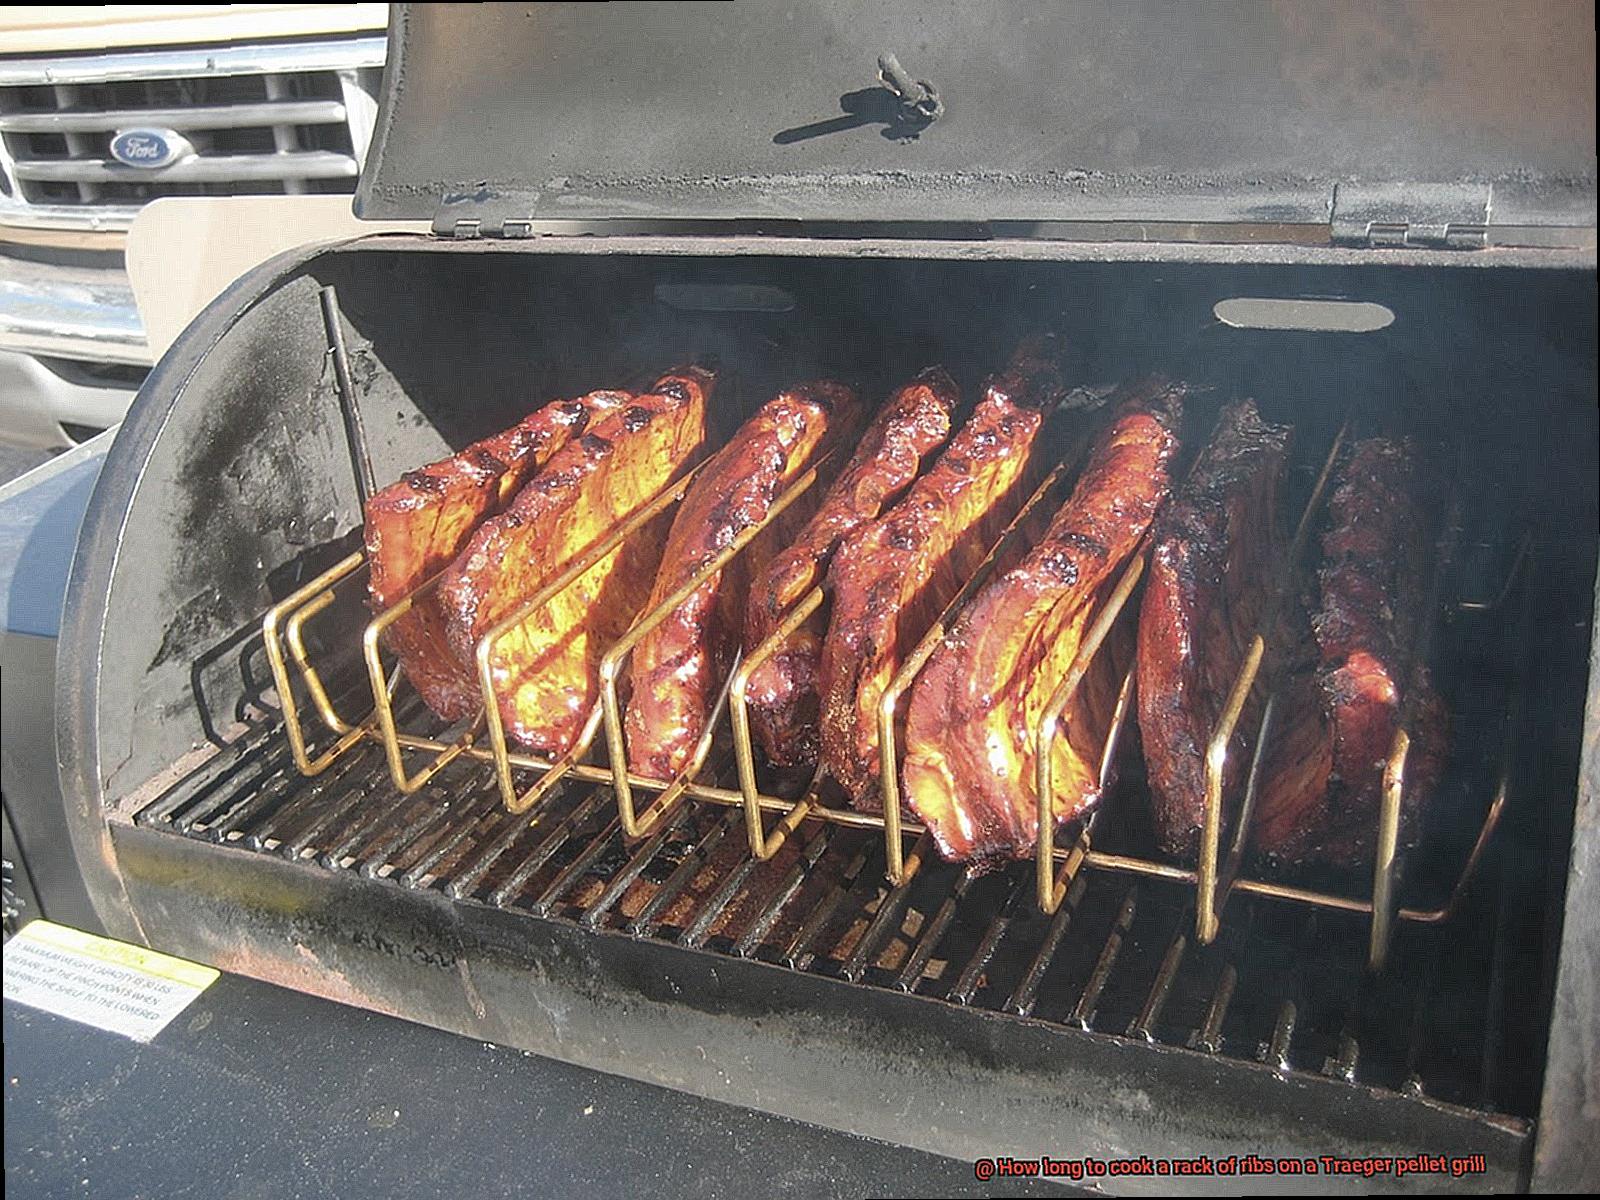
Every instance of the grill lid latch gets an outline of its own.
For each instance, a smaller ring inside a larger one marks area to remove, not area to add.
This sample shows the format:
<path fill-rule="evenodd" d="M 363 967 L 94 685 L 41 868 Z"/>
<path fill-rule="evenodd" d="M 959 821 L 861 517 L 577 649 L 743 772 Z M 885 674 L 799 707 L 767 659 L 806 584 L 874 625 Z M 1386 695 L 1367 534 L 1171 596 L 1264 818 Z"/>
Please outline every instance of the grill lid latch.
<path fill-rule="evenodd" d="M 1472 250 L 1486 248 L 1493 185 L 1468 183 L 1382 184 L 1340 183 L 1335 188 L 1331 216 L 1331 237 L 1334 244 L 1367 248 L 1435 248 Z"/>
<path fill-rule="evenodd" d="M 900 108 L 900 120 L 908 129 L 919 130 L 931 123 L 943 114 L 944 106 L 932 84 L 924 80 L 913 80 L 901 65 L 896 55 L 890 51 L 878 56 L 878 75 L 880 83 L 897 98 Z"/>

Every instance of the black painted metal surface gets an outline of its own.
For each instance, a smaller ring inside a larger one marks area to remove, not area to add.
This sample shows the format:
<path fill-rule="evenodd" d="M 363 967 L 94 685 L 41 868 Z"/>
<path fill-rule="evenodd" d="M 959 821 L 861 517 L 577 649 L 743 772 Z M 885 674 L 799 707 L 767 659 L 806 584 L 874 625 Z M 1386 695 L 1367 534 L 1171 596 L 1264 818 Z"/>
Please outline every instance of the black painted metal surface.
<path fill-rule="evenodd" d="M 646 1191 L 658 1197 L 1064 1195 L 1068 1189 L 1035 1181 L 977 1183 L 971 1164 L 852 1137 L 463 1038 L 235 976 L 223 976 L 148 1046 L 6 1001 L 5 1192 L 21 1200 L 90 1195 L 106 1200 L 155 1196 L 179 1200 L 243 1197 L 409 1196 L 636 1195 Z"/>
<path fill-rule="evenodd" d="M 1552 987 L 1554 998 L 1549 1045 L 1559 1047 L 1592 1038 L 1600 1017 L 1600 947 L 1593 935 L 1592 923 L 1600 905 L 1600 733 L 1600 658 L 1592 666 L 1586 706 L 1588 716 L 1569 853 L 1570 871 L 1562 928 L 1559 975 Z M 1600 1073 L 1576 1056 L 1552 1054 L 1540 1106 L 1540 1137 L 1533 1172 L 1534 1190 L 1575 1193 L 1600 1189 L 1600 1138 L 1595 1137 L 1600 1120 Z"/>
<path fill-rule="evenodd" d="M 1482 183 L 1493 187 L 1495 225 L 1595 225 L 1593 7 L 1577 3 L 1344 0 L 1121 5 L 834 0 L 800 5 L 740 4 L 396 6 L 383 109 L 357 199 L 364 216 L 483 220 L 485 231 L 506 217 L 757 218 L 814 221 L 1079 221 L 1203 223 L 1164 240 L 1222 240 L 1204 224 L 1329 225 L 1337 184 Z M 908 79 L 934 87 L 942 111 L 930 124 L 907 120 L 901 99 L 879 78 L 879 55 L 897 56 Z"/>

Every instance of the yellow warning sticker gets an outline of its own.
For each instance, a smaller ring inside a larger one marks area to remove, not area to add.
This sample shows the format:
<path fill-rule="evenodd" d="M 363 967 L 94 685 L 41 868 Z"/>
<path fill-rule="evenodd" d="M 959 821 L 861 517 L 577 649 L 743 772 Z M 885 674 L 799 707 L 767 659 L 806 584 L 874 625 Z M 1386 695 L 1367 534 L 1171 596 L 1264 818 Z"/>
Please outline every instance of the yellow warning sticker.
<path fill-rule="evenodd" d="M 4 947 L 4 998 L 141 1041 L 149 1041 L 219 976 L 218 970 L 151 950 L 37 919 L 20 930 Z"/>

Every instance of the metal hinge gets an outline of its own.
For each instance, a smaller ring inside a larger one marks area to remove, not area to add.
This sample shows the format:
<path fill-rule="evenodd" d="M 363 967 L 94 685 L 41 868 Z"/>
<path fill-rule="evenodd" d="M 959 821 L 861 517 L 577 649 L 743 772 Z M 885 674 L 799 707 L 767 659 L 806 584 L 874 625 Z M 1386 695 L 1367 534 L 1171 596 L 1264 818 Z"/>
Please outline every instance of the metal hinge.
<path fill-rule="evenodd" d="M 431 227 L 435 236 L 452 240 L 524 239 L 535 236 L 536 220 L 530 213 L 538 198 L 525 193 L 507 194 L 497 193 L 485 185 L 475 191 L 444 194 L 434 214 Z"/>
<path fill-rule="evenodd" d="M 1363 184 L 1339 183 L 1335 189 L 1331 217 L 1331 237 L 1334 244 L 1370 248 L 1436 248 L 1469 250 L 1486 248 L 1493 187 L 1488 184 Z"/>
<path fill-rule="evenodd" d="M 453 240 L 508 239 L 530 238 L 534 236 L 535 222 L 530 218 L 507 218 L 498 222 L 486 221 L 480 217 L 441 217 L 435 219 L 433 228 L 436 235 Z"/>

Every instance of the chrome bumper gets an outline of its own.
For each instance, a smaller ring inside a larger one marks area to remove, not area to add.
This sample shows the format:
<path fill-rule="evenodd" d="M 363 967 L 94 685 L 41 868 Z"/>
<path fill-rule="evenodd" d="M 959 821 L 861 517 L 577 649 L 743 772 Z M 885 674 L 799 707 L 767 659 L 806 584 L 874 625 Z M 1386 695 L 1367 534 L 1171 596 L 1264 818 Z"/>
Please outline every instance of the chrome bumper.
<path fill-rule="evenodd" d="M 66 425 L 100 430 L 121 422 L 137 390 L 129 385 L 74 377 L 29 354 L 0 350 L 0 444 L 31 448 L 52 449 L 71 445 L 74 440 Z"/>
<path fill-rule="evenodd" d="M 129 280 L 119 261 L 112 267 L 69 265 L 0 254 L 0 350 L 83 361 L 119 363 L 148 366 L 152 360 Z"/>

